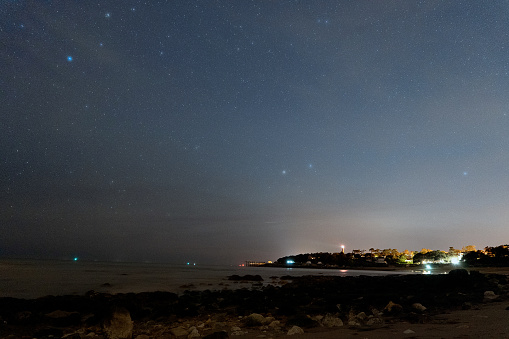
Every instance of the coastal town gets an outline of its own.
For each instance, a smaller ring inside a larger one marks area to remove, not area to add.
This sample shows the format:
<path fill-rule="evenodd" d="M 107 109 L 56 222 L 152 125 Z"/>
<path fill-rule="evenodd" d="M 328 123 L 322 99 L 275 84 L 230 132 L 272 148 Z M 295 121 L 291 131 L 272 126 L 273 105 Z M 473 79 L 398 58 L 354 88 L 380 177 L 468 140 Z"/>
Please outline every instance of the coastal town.
<path fill-rule="evenodd" d="M 449 251 L 437 250 L 433 250 L 424 248 L 419 251 L 413 251 L 405 250 L 400 252 L 396 249 L 380 249 L 370 248 L 369 250 L 355 249 L 347 254 L 341 245 L 341 251 L 333 253 L 325 252 L 310 253 L 285 256 L 274 261 L 263 262 L 247 261 L 242 265 L 247 266 L 274 266 L 323 267 L 328 267 L 332 268 L 339 267 L 373 267 L 396 266 L 418 265 L 425 264 L 459 264 L 464 263 L 470 266 L 509 266 L 509 244 L 492 247 L 488 246 L 478 251 L 474 245 L 463 246 L 460 250 L 450 246 Z"/>

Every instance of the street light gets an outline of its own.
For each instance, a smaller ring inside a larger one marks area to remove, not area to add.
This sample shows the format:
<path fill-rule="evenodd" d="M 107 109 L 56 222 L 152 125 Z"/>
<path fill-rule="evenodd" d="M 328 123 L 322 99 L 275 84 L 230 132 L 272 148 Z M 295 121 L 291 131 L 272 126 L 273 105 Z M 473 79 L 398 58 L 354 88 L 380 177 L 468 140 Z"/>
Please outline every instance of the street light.
<path fill-rule="evenodd" d="M 342 252 L 343 254 L 345 250 L 345 246 L 343 245 L 341 245 Z"/>

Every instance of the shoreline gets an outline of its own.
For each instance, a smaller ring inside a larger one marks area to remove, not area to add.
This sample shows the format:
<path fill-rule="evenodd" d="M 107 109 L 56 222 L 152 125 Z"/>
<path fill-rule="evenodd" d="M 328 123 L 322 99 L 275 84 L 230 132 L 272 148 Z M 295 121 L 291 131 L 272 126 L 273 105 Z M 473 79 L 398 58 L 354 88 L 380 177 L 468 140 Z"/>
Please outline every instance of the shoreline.
<path fill-rule="evenodd" d="M 51 335 L 56 338 L 73 335 L 73 338 L 107 338 L 110 328 L 106 325 L 111 317 L 120 317 L 126 325 L 131 324 L 130 332 L 133 338 L 143 339 L 165 337 L 188 338 L 191 334 L 201 337 L 221 332 L 224 338 L 241 334 L 244 338 L 254 338 L 261 335 L 271 338 L 286 337 L 295 325 L 304 333 L 298 337 L 307 338 L 326 338 L 357 336 L 361 333 L 364 338 L 409 337 L 401 330 L 404 326 L 414 332 L 413 337 L 418 337 L 416 331 L 435 329 L 460 331 L 467 327 L 457 328 L 442 318 L 466 315 L 463 310 L 484 315 L 484 311 L 494 315 L 501 313 L 502 306 L 508 307 L 509 279 L 508 275 L 485 273 L 458 269 L 446 274 L 429 275 L 415 274 L 368 276 L 291 276 L 279 277 L 266 287 L 250 275 L 251 288 L 196 291 L 186 291 L 181 295 L 169 292 L 153 292 L 109 294 L 90 291 L 84 295 L 50 296 L 34 299 L 0 298 L 0 317 L 4 324 L 0 326 L 0 335 L 13 338 L 25 336 L 36 338 Z M 509 336 L 509 332 L 499 326 L 496 333 Z M 471 326 L 469 321 L 464 326 Z"/>

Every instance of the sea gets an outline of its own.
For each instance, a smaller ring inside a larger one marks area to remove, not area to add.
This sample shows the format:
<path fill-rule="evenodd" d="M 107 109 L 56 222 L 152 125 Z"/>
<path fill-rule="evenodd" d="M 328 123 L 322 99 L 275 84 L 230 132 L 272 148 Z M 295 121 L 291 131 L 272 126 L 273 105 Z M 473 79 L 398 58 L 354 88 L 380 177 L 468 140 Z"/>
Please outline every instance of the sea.
<path fill-rule="evenodd" d="M 31 299 L 51 295 L 82 295 L 91 290 L 106 293 L 119 293 L 165 291 L 181 294 L 188 290 L 214 290 L 244 288 L 255 288 L 260 285 L 252 282 L 239 282 L 227 280 L 230 275 L 260 275 L 263 279 L 263 284 L 276 284 L 281 283 L 280 277 L 287 275 L 295 276 L 314 275 L 347 276 L 370 275 L 368 276 L 413 273 L 412 271 L 392 271 L 294 268 L 270 267 L 210 266 L 203 265 L 115 262 L 75 261 L 32 260 L 10 259 L 0 259 L 0 297 L 9 297 Z"/>

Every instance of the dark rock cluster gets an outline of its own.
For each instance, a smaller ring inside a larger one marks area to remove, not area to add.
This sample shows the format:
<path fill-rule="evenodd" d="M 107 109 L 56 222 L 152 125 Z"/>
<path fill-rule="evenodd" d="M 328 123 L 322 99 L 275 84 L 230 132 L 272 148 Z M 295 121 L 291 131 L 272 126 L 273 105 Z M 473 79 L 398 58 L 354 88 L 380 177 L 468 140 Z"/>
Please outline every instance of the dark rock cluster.
<path fill-rule="evenodd" d="M 0 298 L 0 338 L 61 338 L 170 338 L 217 337 L 226 338 L 230 335 L 241 335 L 253 327 L 282 334 L 295 334 L 308 328 L 320 326 L 327 327 L 347 326 L 364 329 L 381 327 L 393 321 L 427 322 L 430 317 L 448 309 L 473 308 L 477 303 L 498 301 L 506 298 L 509 285 L 508 277 L 503 275 L 487 275 L 461 270 L 442 275 L 398 275 L 343 277 L 324 276 L 284 277 L 289 283 L 263 286 L 253 289 L 187 291 L 180 295 L 168 292 L 157 292 L 118 294 L 98 293 L 91 291 L 82 296 L 49 296 L 31 300 L 8 298 Z"/>

